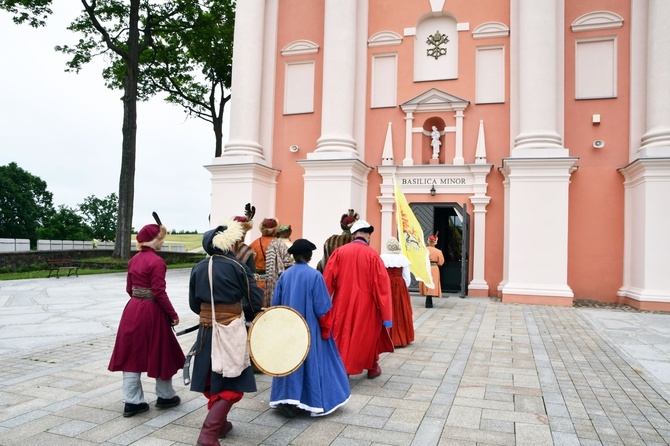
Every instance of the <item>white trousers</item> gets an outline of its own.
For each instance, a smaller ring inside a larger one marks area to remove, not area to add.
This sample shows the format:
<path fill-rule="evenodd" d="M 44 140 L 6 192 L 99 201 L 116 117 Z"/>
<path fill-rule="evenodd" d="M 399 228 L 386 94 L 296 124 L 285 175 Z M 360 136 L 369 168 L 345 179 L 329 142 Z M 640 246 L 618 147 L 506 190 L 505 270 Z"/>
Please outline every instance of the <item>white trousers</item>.
<path fill-rule="evenodd" d="M 141 373 L 133 372 L 123 372 L 123 384 L 122 388 L 123 398 L 123 402 L 131 404 L 139 404 L 145 402 L 141 379 Z M 164 399 L 169 399 L 177 395 L 173 388 L 172 379 L 164 380 L 156 377 L 155 392 L 158 397 Z"/>

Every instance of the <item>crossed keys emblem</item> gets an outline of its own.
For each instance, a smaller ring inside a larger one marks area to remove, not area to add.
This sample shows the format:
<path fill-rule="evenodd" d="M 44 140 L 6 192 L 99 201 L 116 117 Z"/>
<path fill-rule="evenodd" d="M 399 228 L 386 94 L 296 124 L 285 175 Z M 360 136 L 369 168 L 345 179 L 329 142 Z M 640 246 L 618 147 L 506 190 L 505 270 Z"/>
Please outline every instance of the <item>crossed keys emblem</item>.
<path fill-rule="evenodd" d="M 440 45 L 446 45 L 449 41 L 448 36 L 444 34 L 441 34 L 438 29 L 435 34 L 429 35 L 426 41 L 427 45 L 432 45 L 432 48 L 427 49 L 427 56 L 433 57 L 437 60 L 441 56 L 446 55 L 447 49 Z"/>

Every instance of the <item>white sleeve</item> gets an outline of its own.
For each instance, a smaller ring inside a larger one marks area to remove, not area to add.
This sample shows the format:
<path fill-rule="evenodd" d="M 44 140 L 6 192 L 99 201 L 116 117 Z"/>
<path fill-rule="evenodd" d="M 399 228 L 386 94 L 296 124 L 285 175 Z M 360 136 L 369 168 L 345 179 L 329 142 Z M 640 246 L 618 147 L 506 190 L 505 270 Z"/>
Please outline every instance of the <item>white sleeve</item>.
<path fill-rule="evenodd" d="M 405 265 L 402 269 L 402 276 L 405 281 L 407 287 L 409 287 L 411 283 L 411 280 L 410 269 L 409 265 Z"/>

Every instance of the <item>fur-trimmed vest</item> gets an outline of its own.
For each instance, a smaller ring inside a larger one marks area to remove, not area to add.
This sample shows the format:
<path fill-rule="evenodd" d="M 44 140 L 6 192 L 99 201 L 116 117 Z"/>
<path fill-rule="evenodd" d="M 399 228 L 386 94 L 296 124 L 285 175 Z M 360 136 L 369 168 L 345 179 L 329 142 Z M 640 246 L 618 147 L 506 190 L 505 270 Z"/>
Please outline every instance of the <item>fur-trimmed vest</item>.
<path fill-rule="evenodd" d="M 323 250 L 324 252 L 323 257 L 318 263 L 316 269 L 322 273 L 325 269 L 326 264 L 328 259 L 334 250 L 341 246 L 351 242 L 354 239 L 349 231 L 343 231 L 340 235 L 335 234 L 329 237 L 324 244 Z"/>
<path fill-rule="evenodd" d="M 243 243 L 239 245 L 237 250 L 234 254 L 241 262 L 247 265 L 251 269 L 252 273 L 256 273 L 255 263 L 254 259 L 255 255 L 254 251 L 247 245 Z"/>

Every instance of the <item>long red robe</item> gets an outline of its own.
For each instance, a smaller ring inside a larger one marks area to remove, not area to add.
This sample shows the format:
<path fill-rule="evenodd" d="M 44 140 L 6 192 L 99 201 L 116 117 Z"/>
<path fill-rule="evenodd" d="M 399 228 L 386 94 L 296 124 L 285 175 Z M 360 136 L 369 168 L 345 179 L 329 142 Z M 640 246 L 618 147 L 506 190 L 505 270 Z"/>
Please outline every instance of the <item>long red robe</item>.
<path fill-rule="evenodd" d="M 140 252 L 130 259 L 128 266 L 127 285 L 126 291 L 132 297 L 132 287 L 150 288 L 155 300 L 145 300 L 131 297 L 124 309 L 118 329 L 114 348 L 108 369 L 111 371 L 146 372 L 149 377 L 169 380 L 184 365 L 185 357 L 172 329 L 171 322 L 179 317 L 174 309 L 166 292 L 166 265 L 163 259 L 151 248 L 143 246 Z"/>
<path fill-rule="evenodd" d="M 324 271 L 324 277 L 329 292 L 333 297 L 333 307 L 326 316 L 348 375 L 360 374 L 363 370 L 373 369 L 380 353 L 395 351 L 387 329 L 383 325 L 383 321 L 392 321 L 392 301 L 389 277 L 384 264 L 379 255 L 361 238 L 337 248 L 329 258 Z"/>

